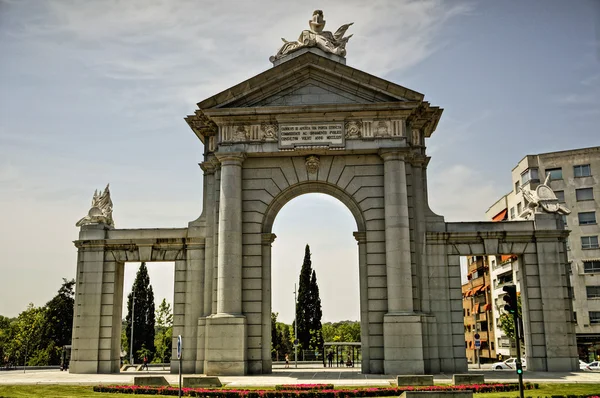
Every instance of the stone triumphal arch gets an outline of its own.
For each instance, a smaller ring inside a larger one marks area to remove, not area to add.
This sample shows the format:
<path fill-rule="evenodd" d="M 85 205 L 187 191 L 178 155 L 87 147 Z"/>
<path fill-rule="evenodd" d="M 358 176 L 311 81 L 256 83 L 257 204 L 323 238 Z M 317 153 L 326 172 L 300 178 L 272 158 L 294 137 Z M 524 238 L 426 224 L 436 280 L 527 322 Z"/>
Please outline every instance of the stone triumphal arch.
<path fill-rule="evenodd" d="M 203 212 L 199 218 L 180 229 L 117 229 L 113 227 L 109 189 L 95 196 L 91 211 L 79 224 L 76 300 L 71 369 L 75 373 L 107 373 L 119 371 L 124 262 L 132 261 L 174 261 L 174 336 L 183 335 L 183 372 L 219 375 L 271 373 L 271 245 L 275 237 L 271 230 L 277 212 L 292 198 L 305 193 L 326 193 L 342 201 L 355 217 L 359 261 L 362 362 L 363 373 L 412 374 L 466 371 L 459 255 L 512 254 L 520 256 L 519 282 L 523 296 L 528 369 L 553 371 L 578 369 L 566 273 L 565 232 L 560 216 L 539 207 L 530 221 L 487 223 L 447 223 L 428 208 L 426 140 L 435 132 L 443 110 L 426 102 L 422 94 L 345 65 L 345 38 L 322 31 L 322 16 L 315 12 L 310 28 L 302 34 L 317 41 L 287 42 L 272 60 L 274 67 L 199 103 L 196 112 L 185 119 L 204 146 Z M 174 360 L 171 369 L 176 372 L 179 364 Z"/>

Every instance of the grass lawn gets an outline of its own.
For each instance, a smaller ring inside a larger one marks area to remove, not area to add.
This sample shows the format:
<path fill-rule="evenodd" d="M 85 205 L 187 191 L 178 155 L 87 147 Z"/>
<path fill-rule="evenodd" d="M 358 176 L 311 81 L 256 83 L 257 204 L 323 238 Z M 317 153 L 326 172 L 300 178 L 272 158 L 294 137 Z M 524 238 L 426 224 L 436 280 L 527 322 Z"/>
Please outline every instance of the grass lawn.
<path fill-rule="evenodd" d="M 106 398 L 121 397 L 157 397 L 154 395 L 111 394 L 107 393 L 96 393 L 92 391 L 92 386 L 50 385 L 14 385 L 12 386 L 0 385 L 0 398 L 87 398 L 92 397 L 97 398 L 102 397 Z M 557 395 L 577 394 L 582 395 L 600 394 L 600 384 L 540 384 L 540 389 L 536 390 L 525 390 L 525 397 L 543 397 Z M 518 397 L 520 393 L 516 392 L 507 392 L 474 394 L 475 397 L 482 398 L 501 398 Z"/>
<path fill-rule="evenodd" d="M 53 398 L 85 398 L 92 397 L 97 398 L 102 397 L 106 398 L 119 397 L 157 397 L 154 395 L 143 395 L 121 394 L 94 393 L 91 386 L 54 385 L 14 385 L 10 386 L 4 385 L 0 385 L 0 398 L 40 398 L 44 397 Z"/>
<path fill-rule="evenodd" d="M 538 390 L 524 390 L 524 397 L 550 397 L 554 395 L 566 395 L 570 394 L 577 395 L 586 395 L 598 394 L 600 397 L 600 384 L 540 384 Z M 519 397 L 519 393 L 518 390 L 513 392 L 484 393 L 474 394 L 474 397 L 483 398 L 500 398 Z"/>

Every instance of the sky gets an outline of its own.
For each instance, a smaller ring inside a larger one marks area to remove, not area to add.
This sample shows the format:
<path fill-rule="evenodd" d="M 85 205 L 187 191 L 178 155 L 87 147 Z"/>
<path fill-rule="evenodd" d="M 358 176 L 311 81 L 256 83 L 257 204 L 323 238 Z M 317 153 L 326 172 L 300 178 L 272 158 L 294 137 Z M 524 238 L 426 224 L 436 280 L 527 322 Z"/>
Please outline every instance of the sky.
<path fill-rule="evenodd" d="M 511 188 L 510 170 L 527 154 L 600 145 L 600 2 L 596 0 L 464 1 L 419 0 L 361 1 L 155 1 L 0 0 L 0 255 L 0 315 L 16 316 L 31 302 L 43 306 L 58 290 L 63 278 L 75 278 L 77 221 L 87 213 L 93 192 L 110 182 L 116 228 L 184 227 L 202 212 L 202 145 L 182 119 L 196 110 L 196 103 L 272 67 L 268 59 L 281 45 L 280 37 L 295 41 L 315 9 L 323 9 L 328 31 L 353 21 L 346 64 L 424 94 L 427 101 L 445 109 L 436 131 L 426 142 L 431 160 L 428 170 L 430 208 L 450 221 L 482 220 L 486 209 Z M 289 201 L 276 218 L 273 231 L 278 237 L 273 245 L 273 309 L 283 322 L 293 320 L 293 291 L 302 263 L 305 244 L 309 244 L 320 287 L 324 321 L 358 320 L 358 249 L 352 233 L 357 227 L 348 209 L 331 197 L 311 193 Z M 157 302 L 165 298 L 172 303 L 173 263 L 151 264 L 149 271 Z M 129 292 L 138 264 L 126 264 L 126 288 Z"/>

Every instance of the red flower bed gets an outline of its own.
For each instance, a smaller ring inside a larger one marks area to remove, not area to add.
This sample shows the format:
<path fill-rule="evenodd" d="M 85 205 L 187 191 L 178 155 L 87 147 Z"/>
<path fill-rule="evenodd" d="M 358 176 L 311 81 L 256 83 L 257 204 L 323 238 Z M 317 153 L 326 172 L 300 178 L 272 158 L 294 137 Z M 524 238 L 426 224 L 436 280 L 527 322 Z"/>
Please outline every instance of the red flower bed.
<path fill-rule="evenodd" d="M 288 390 L 334 390 L 334 384 L 285 384 L 283 385 L 276 385 L 274 389 L 279 391 L 283 390 L 287 391 Z"/>
<path fill-rule="evenodd" d="M 508 384 L 481 384 L 452 386 L 446 385 L 419 387 L 389 387 L 350 389 L 336 389 L 332 388 L 314 389 L 308 389 L 308 386 L 312 387 L 316 385 L 289 385 L 290 390 L 261 390 L 215 389 L 187 388 L 182 389 L 183 396 L 194 397 L 239 398 L 313 398 L 320 397 L 335 398 L 358 397 L 373 397 L 398 395 L 406 391 L 459 391 L 470 390 L 478 393 L 517 391 L 519 386 L 515 383 Z M 178 395 L 178 389 L 173 387 L 152 387 L 126 385 L 122 386 L 96 386 L 92 389 L 96 392 L 119 393 L 159 395 Z M 525 389 L 538 389 L 537 384 L 525 383 Z"/>

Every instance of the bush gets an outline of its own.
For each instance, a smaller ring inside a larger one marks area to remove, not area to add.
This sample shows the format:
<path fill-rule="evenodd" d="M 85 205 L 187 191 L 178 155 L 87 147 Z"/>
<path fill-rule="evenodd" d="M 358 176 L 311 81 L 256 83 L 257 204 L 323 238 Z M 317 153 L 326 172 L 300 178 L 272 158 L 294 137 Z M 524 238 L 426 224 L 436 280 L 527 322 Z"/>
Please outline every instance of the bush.
<path fill-rule="evenodd" d="M 237 398 L 315 398 L 320 397 L 333 398 L 360 397 L 374 397 L 398 395 L 406 391 L 459 391 L 470 390 L 476 393 L 518 391 L 518 384 L 514 383 L 506 384 L 483 384 L 451 386 L 446 385 L 419 387 L 388 387 L 353 389 L 334 389 L 332 385 L 278 385 L 275 390 L 245 390 L 221 389 L 182 388 L 183 396 L 196 397 Z M 92 389 L 97 392 L 132 394 L 163 395 L 178 395 L 178 389 L 173 387 L 154 387 L 126 385 L 122 386 L 96 386 Z M 525 389 L 538 389 L 538 384 L 525 383 Z M 278 389 L 284 386 L 291 389 Z"/>
<path fill-rule="evenodd" d="M 334 384 L 289 384 L 287 385 L 276 385 L 275 390 L 281 391 L 286 390 L 284 391 L 293 390 L 334 390 Z"/>

